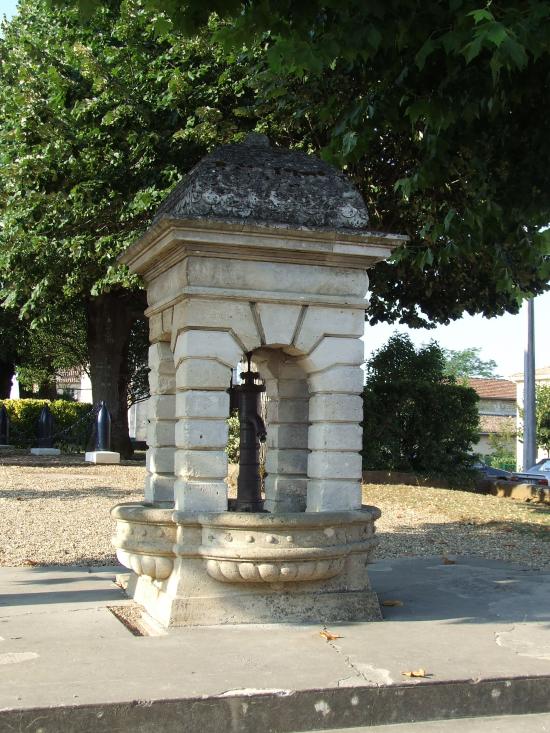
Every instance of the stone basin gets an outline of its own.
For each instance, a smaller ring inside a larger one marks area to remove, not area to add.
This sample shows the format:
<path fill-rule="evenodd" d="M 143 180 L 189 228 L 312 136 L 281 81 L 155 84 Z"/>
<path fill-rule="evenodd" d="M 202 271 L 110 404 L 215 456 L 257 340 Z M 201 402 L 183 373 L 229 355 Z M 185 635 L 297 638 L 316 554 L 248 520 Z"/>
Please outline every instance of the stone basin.
<path fill-rule="evenodd" d="M 360 510 L 341 512 L 271 514 L 267 513 L 209 512 L 195 514 L 174 511 L 172 504 L 161 507 L 138 503 L 117 505 L 111 512 L 117 524 L 113 541 L 119 561 L 138 575 L 145 575 L 155 580 L 166 580 L 172 572 L 175 558 L 201 558 L 209 577 L 224 583 L 294 583 L 329 579 L 341 574 L 348 556 L 359 554 L 369 559 L 377 543 L 374 533 L 374 521 L 381 515 L 377 507 L 365 506 Z"/>
<path fill-rule="evenodd" d="M 176 526 L 172 518 L 174 506 L 157 507 L 142 503 L 128 503 L 115 506 L 111 511 L 111 515 L 116 522 L 116 527 L 112 542 L 116 550 L 116 555 L 121 564 L 132 570 L 139 576 L 145 575 L 155 580 L 164 580 L 169 577 L 173 569 L 175 555 L 173 549 L 176 539 Z"/>
<path fill-rule="evenodd" d="M 226 512 L 218 514 L 207 513 L 199 515 L 198 520 L 202 528 L 202 543 L 198 550 L 200 556 L 206 560 L 206 570 L 211 577 L 221 582 L 236 583 L 283 583 L 321 580 L 337 576 L 343 569 L 346 557 L 353 553 L 371 553 L 376 543 L 374 536 L 374 520 L 380 516 L 379 510 L 374 507 L 366 507 L 361 511 L 322 513 L 288 513 L 282 514 Z"/>

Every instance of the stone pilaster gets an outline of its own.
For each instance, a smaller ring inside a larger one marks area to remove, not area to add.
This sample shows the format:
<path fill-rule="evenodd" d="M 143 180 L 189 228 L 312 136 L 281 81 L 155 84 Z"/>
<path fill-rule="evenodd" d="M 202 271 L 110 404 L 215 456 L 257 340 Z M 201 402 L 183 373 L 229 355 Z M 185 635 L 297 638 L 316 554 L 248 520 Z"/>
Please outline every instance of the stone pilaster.
<path fill-rule="evenodd" d="M 363 373 L 360 367 L 363 361 L 363 343 L 359 338 L 325 336 L 306 357 L 300 361 L 308 375 L 310 398 L 309 402 L 308 467 L 307 512 L 330 511 L 346 511 L 360 508 L 362 463 L 360 454 L 362 438 L 362 401 Z"/>
<path fill-rule="evenodd" d="M 227 455 L 225 451 L 227 441 L 229 402 L 227 391 L 230 383 L 231 368 L 237 364 L 242 354 L 242 349 L 230 332 L 194 329 L 182 331 L 177 335 L 174 352 L 176 368 L 176 412 L 175 505 L 177 510 L 190 512 L 205 511 L 225 511 L 227 507 Z"/>
<path fill-rule="evenodd" d="M 147 473 L 145 485 L 145 501 L 153 503 L 174 501 L 174 493 L 175 413 L 174 409 L 175 391 L 175 371 L 172 353 L 169 342 L 159 341 L 149 347 L 149 375 L 150 395 L 148 409 L 149 426 L 147 439 L 148 447 L 146 460 L 147 466 Z"/>

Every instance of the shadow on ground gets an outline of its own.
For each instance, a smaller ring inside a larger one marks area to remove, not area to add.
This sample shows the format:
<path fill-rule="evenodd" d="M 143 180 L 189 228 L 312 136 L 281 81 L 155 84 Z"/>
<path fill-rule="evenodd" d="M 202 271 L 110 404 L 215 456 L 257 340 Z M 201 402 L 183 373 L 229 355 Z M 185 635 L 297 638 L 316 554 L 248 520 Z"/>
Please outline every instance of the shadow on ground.
<path fill-rule="evenodd" d="M 114 500 L 118 500 L 131 495 L 141 489 L 123 488 L 114 488 L 111 486 L 86 486 L 88 487 L 70 488 L 64 489 L 60 488 L 48 489 L 29 489 L 17 488 L 5 490 L 0 490 L 0 499 L 9 499 L 24 502 L 30 502 L 41 499 L 61 499 L 74 500 L 80 498 L 88 498 L 92 495 L 98 497 L 109 498 Z"/>

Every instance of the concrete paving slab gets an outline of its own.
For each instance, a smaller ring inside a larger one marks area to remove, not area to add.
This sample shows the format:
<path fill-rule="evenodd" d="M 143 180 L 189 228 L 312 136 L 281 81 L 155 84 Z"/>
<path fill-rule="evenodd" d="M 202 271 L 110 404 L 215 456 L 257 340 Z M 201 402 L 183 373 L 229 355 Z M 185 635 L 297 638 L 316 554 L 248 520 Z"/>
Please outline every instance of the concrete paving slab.
<path fill-rule="evenodd" d="M 441 558 L 419 559 L 412 558 L 375 563 L 371 568 L 372 583 L 381 600 L 400 600 L 403 606 L 384 607 L 385 622 L 332 625 L 329 630 L 340 637 L 328 643 L 320 635 L 323 624 L 204 627 L 181 629 L 162 637 L 136 637 L 109 611 L 110 606 L 131 604 L 112 580 L 120 568 L 0 568 L 0 732 L 18 726 L 37 732 L 130 730 L 142 732 L 181 730 L 181 719 L 186 719 L 186 733 L 234 730 L 242 733 L 304 731 L 471 715 L 550 712 L 550 574 L 522 569 L 503 563 L 461 558 L 455 565 L 441 565 Z M 408 678 L 402 672 L 425 669 L 426 678 Z"/>

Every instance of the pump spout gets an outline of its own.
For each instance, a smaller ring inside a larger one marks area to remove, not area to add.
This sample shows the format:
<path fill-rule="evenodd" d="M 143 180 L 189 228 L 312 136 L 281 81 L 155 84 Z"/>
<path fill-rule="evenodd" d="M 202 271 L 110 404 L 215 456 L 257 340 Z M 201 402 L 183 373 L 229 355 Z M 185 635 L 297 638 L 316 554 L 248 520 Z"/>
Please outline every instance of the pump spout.
<path fill-rule="evenodd" d="M 249 418 L 253 425 L 256 435 L 258 439 L 262 443 L 266 441 L 267 433 L 266 427 L 264 422 L 260 415 L 256 414 L 252 414 Z"/>

